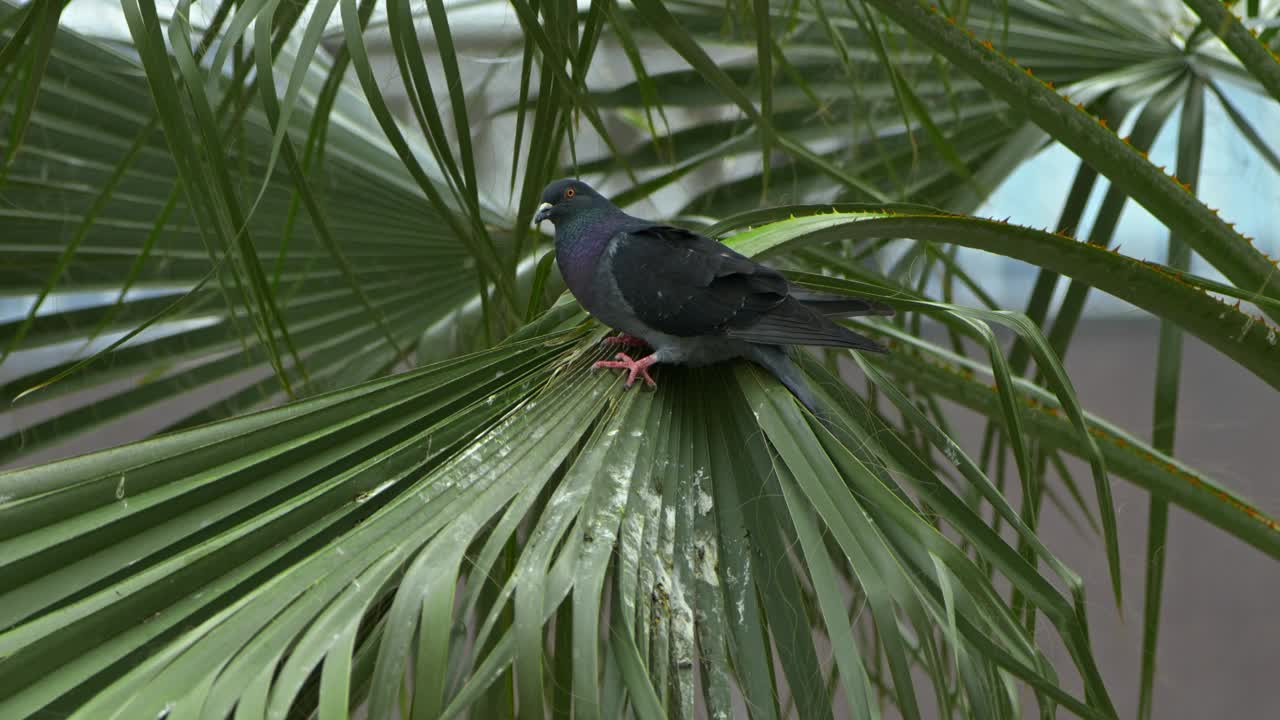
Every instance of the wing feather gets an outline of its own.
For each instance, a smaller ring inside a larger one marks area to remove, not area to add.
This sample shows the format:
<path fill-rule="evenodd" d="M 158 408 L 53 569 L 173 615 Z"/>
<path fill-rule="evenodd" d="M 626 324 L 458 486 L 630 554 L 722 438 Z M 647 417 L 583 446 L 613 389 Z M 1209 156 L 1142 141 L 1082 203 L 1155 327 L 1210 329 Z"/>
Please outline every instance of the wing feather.
<path fill-rule="evenodd" d="M 769 345 L 812 345 L 846 347 L 885 353 L 884 347 L 828 319 L 825 315 L 893 314 L 891 309 L 872 301 L 791 289 L 784 275 L 736 252 L 721 243 L 691 231 L 670 226 L 639 224 L 623 228 L 615 238 L 612 262 L 613 277 L 619 291 L 638 319 L 659 332 L 682 337 L 718 335 Z"/>
<path fill-rule="evenodd" d="M 749 326 L 727 330 L 727 336 L 762 344 L 849 347 L 861 350 L 882 353 L 888 352 L 886 348 L 872 340 L 838 324 L 791 298 Z"/>
<path fill-rule="evenodd" d="M 850 317 L 868 315 L 892 316 L 896 313 L 891 307 L 873 300 L 792 287 L 790 295 L 803 304 L 829 317 Z"/>
<path fill-rule="evenodd" d="M 668 226 L 648 225 L 623 229 L 616 238 L 611 262 L 615 282 L 623 298 L 642 322 L 663 333 L 679 336 L 722 335 L 727 328 L 751 323 L 786 299 L 789 283 L 777 271 L 754 262 L 720 243 L 690 231 Z"/>

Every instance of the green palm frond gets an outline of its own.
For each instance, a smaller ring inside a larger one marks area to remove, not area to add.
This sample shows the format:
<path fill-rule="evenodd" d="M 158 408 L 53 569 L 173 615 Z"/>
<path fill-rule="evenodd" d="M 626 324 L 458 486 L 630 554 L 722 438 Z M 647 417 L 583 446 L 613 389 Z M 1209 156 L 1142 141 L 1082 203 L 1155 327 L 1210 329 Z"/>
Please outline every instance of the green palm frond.
<path fill-rule="evenodd" d="M 162 130 L 151 107 L 147 84 L 133 60 L 83 38 L 60 32 L 34 117 L 37 122 L 10 167 L 5 187 L 5 293 L 37 299 L 2 321 L 6 357 L 3 395 L 10 401 L 39 386 L 23 403 L 48 400 L 116 381 L 112 394 L 4 438 L 4 456 L 30 450 L 218 381 L 251 375 L 231 396 L 187 403 L 176 428 L 243 411 L 290 387 L 309 393 L 385 373 L 433 326 L 444 325 L 481 296 L 477 257 L 459 244 L 446 218 L 452 211 L 426 201 L 387 142 L 375 133 L 368 107 L 348 83 L 325 82 L 330 65 L 319 52 L 298 72 L 291 131 L 275 138 L 308 150 L 311 170 L 305 177 L 270 167 L 274 136 L 264 114 L 250 109 L 222 138 L 236 151 L 232 195 L 254 199 L 245 229 L 208 222 L 219 211 L 190 190 L 166 147 L 164 132 L 186 127 L 180 117 Z M 112 354 L 47 387 L 40 387 L 145 322 L 156 321 Z M 190 150 L 194 166 L 227 151 L 208 142 Z M 493 202 L 479 206 L 481 223 L 498 223 L 502 216 Z M 252 270 L 237 259 L 242 239 L 252 239 Z M 256 379 L 254 369 L 270 363 L 277 378 Z M 70 312 L 56 312 L 65 297 L 77 305 Z M 253 282 L 261 283 L 262 296 L 249 291 Z M 145 384 L 117 382 L 141 377 Z"/>
<path fill-rule="evenodd" d="M 915 0 L 625 3 L 251 0 L 160 12 L 152 0 L 121 0 L 124 39 L 87 37 L 62 28 L 63 2 L 0 3 L 0 460 L 0 552 L 0 717 L 544 717 L 884 717 L 1118 716 L 1089 639 L 1085 585 L 1039 534 L 1048 503 L 1100 536 L 1117 604 L 1125 586 L 1112 481 L 1129 482 L 1151 497 L 1143 649 L 1155 650 L 1169 504 L 1280 560 L 1280 524 L 1225 483 L 1176 459 L 1173 442 L 1181 333 L 1190 333 L 1272 387 L 1279 387 L 1274 264 L 1195 195 L 1209 92 L 1255 155 L 1280 168 L 1270 139 L 1223 87 L 1273 95 L 1275 32 L 1247 30 L 1280 10 L 1274 1 L 1238 4 L 1242 19 L 1198 0 L 1154 14 L 1138 1 L 1020 0 L 922 4 Z M 590 366 L 605 355 L 602 330 L 564 293 L 545 240 L 527 225 L 546 180 L 568 172 L 599 180 L 621 204 L 644 202 L 785 269 L 795 284 L 893 303 L 896 319 L 851 321 L 894 349 L 886 359 L 827 350 L 800 359 L 832 417 L 820 422 L 753 365 L 658 369 L 659 390 L 629 389 Z M 1093 288 L 1133 304 L 1162 322 L 1155 416 L 1162 433 L 1148 443 L 1084 409 L 1061 362 Z M 1017 168 L 1055 142 L 1081 157 L 1075 182 L 1052 232 L 969 216 Z M 1019 260 L 1040 272 L 1026 307 L 1008 311 L 955 254 L 960 246 Z M 1166 264 L 1111 251 L 1120 215 L 1131 198 L 1173 230 Z M 987 428 L 979 454 L 955 441 L 948 405 L 972 409 Z M 1176 178 L 1146 156 L 1170 118 L 1181 117 Z M 97 447 L 104 427 L 126 428 L 139 441 L 62 460 L 69 445 Z M 497 62 L 468 54 L 477 35 L 507 49 Z M 1140 712 L 1151 716 L 1154 665 L 1144 660 Z M 1101 181 L 1105 195 L 1083 238 L 1087 199 Z M 1189 274 L 1193 251 L 1222 274 Z M 922 339 L 926 321 L 944 330 L 942 344 Z M 491 80 L 513 91 L 481 102 Z M 985 307 L 955 304 L 961 286 Z M 1020 506 L 1003 491 L 1015 473 Z"/>
<path fill-rule="evenodd" d="M 1057 674 L 968 555 L 932 525 L 939 520 L 955 526 L 1057 626 L 1096 697 L 1106 697 L 1088 651 L 1079 581 L 1042 547 L 1037 551 L 1075 591 L 1064 597 L 949 488 L 933 459 L 897 439 L 884 415 L 828 381 L 841 421 L 831 429 L 805 419 L 786 391 L 752 371 L 661 371 L 659 393 L 622 392 L 608 375 L 588 374 L 589 362 L 605 354 L 573 313 L 562 330 L 283 407 L 5 476 L 5 687 L 26 688 L 2 701 L 7 715 L 46 710 L 129 716 L 202 709 L 213 714 L 286 710 L 367 695 L 373 716 L 388 716 L 409 670 L 415 715 L 474 711 L 515 674 L 521 713 L 541 713 L 544 640 L 548 631 L 573 643 L 574 658 L 596 658 L 573 670 L 574 697 L 596 698 L 598 672 L 621 674 L 621 682 L 595 700 L 599 708 L 653 693 L 681 715 L 692 715 L 694 672 L 708 672 L 708 707 L 726 709 L 730 685 L 748 689 L 763 713 L 777 701 L 766 689 L 745 681 L 769 675 L 728 658 L 761 653 L 765 627 L 782 653 L 788 685 L 812 712 L 831 703 L 807 627 L 827 628 L 849 703 L 872 707 L 874 683 L 891 682 L 910 700 L 911 667 L 926 667 L 953 708 L 1012 704 L 999 677 L 1021 677 L 1051 702 L 1096 715 L 1058 684 Z M 891 668 L 887 678 L 864 666 L 843 587 L 867 604 Z M 167 647 L 140 664 L 127 661 L 143 647 Z M 58 643 L 58 637 L 96 638 L 93 645 Z M 625 670 L 637 660 L 654 682 Z M 803 555 L 788 553 L 795 533 Z M 1008 507 L 1009 520 L 1033 538 Z M 601 622 L 613 628 L 600 646 Z"/>

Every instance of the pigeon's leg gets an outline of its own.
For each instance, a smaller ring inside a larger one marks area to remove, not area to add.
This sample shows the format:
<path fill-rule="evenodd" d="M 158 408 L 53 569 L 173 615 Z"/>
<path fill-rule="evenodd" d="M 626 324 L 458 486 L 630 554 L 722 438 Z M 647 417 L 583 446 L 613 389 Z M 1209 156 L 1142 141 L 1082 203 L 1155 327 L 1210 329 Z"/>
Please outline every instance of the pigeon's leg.
<path fill-rule="evenodd" d="M 602 360 L 595 363 L 592 368 L 619 368 L 628 370 L 628 376 L 624 386 L 628 388 L 636 381 L 637 376 L 642 377 L 649 386 L 656 387 L 656 383 L 649 374 L 648 368 L 659 361 L 656 352 L 638 360 L 633 359 L 625 353 L 620 352 L 615 356 L 619 359 L 615 361 Z"/>
<path fill-rule="evenodd" d="M 605 337 L 602 342 L 605 344 L 612 344 L 642 348 L 648 348 L 648 343 L 637 337 L 624 333 L 619 335 Z"/>

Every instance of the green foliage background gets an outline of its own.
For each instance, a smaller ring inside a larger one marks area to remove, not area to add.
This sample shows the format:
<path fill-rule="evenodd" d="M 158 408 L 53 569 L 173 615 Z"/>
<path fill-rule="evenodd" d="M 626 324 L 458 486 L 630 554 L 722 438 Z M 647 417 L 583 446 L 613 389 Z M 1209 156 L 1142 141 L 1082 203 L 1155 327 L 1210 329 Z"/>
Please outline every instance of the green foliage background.
<path fill-rule="evenodd" d="M 1221 481 L 1178 461 L 1174 449 L 1182 335 L 1193 334 L 1272 387 L 1280 387 L 1277 265 L 1197 197 L 1208 94 L 1216 97 L 1253 153 L 1280 169 L 1275 149 L 1221 89 L 1227 82 L 1280 101 L 1276 2 L 1190 0 L 1155 14 L 1147 3 L 1076 0 L 700 2 L 510 2 L 519 27 L 519 95 L 495 113 L 515 119 L 511 173 L 495 179 L 476 158 L 496 141 L 471 131 L 489 112 L 467 94 L 451 19 L 490 3 L 244 0 L 207 7 L 211 23 L 193 28 L 189 0 L 163 16 L 151 0 L 121 0 L 128 41 L 84 37 L 59 27 L 64 2 L 0 3 L 0 194 L 0 294 L 36 302 L 0 321 L 0 396 L 23 410 L 21 425 L 0 440 L 0 461 L 12 463 L 166 404 L 183 409 L 154 439 L 0 474 L 0 716 L 344 718 L 363 705 L 371 717 L 623 716 L 871 717 L 1117 715 L 1089 643 L 1083 582 L 1036 535 L 1045 502 L 1100 533 L 1113 582 L 1091 596 L 1145 595 L 1140 717 L 1150 717 L 1169 503 L 1280 559 L 1280 526 Z M 604 333 L 560 290 L 547 239 L 527 226 L 545 181 L 570 172 L 609 183 L 620 205 L 646 199 L 689 177 L 719 177 L 684 195 L 677 219 L 787 269 L 798 284 L 884 299 L 899 316 L 855 323 L 895 348 L 887 359 L 828 352 L 805 361 L 837 421 L 819 424 L 757 368 L 661 369 L 658 392 L 624 392 L 612 376 L 589 372 Z M 1060 361 L 1094 287 L 1161 319 L 1153 438 L 1137 438 L 1082 408 Z M 1057 227 L 1044 231 L 968 216 L 1017 166 L 1056 143 L 1081 158 Z M 1146 587 L 1122 587 L 1111 482 L 1131 482 L 1150 494 Z M 955 259 L 964 246 L 1037 265 L 1037 284 L 1025 308 L 1000 308 Z M 1110 249 L 1122 209 L 1133 200 L 1170 228 L 1167 263 L 1143 262 Z M 946 401 L 986 417 L 985 446 L 971 458 L 952 438 Z M 397 118 L 369 44 L 388 41 L 409 110 Z M 1151 165 L 1146 152 L 1177 111 L 1176 172 Z M 1087 239 L 1073 237 L 1096 184 L 1107 188 Z M 621 85 L 601 86 L 588 71 L 603 62 L 630 69 Z M 1039 629 L 1050 628 L 1069 660 L 1051 663 Z M 1213 265 L 1225 282 L 1187 273 L 1192 253 Z M 727 158 L 749 159 L 730 177 L 703 172 Z M 944 346 L 922 338 L 925 318 L 946 328 Z M 953 303 L 958 286 L 982 302 L 974 308 Z M 1018 482 L 1018 508 L 1003 489 Z"/>

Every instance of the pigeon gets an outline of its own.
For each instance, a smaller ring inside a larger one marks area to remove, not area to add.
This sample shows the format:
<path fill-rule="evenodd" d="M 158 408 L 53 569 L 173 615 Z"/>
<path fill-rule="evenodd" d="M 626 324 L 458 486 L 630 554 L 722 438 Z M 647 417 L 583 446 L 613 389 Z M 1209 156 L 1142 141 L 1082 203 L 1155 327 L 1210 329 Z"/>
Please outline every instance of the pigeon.
<path fill-rule="evenodd" d="M 619 351 L 613 360 L 601 360 L 592 367 L 625 370 L 628 389 L 639 377 L 650 386 L 657 386 L 648 369 L 657 364 L 703 366 L 742 357 L 769 371 L 816 415 L 824 416 L 814 395 L 787 350 L 794 345 L 841 347 L 879 353 L 888 352 L 883 346 L 833 321 L 832 317 L 894 314 L 893 309 L 876 301 L 793 288 L 779 271 L 761 264 L 712 239 L 691 230 L 632 217 L 581 180 L 567 178 L 551 182 L 544 190 L 533 224 L 549 219 L 555 226 L 556 262 L 570 292 L 593 317 L 623 334 L 605 341 L 617 344 L 653 348 L 651 353 L 638 359 Z"/>

